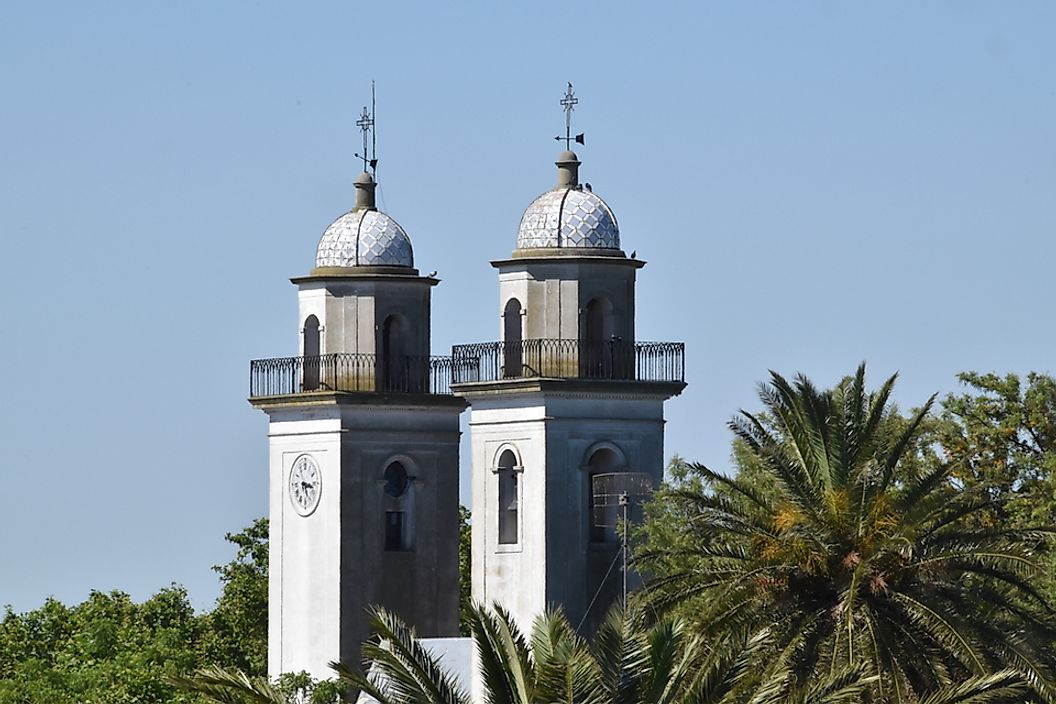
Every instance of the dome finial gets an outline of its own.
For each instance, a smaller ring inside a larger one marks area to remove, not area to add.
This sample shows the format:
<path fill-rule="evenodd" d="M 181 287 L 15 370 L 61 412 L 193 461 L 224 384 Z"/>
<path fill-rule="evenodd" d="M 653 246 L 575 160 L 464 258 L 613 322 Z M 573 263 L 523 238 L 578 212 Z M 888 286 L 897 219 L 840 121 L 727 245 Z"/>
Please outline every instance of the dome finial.
<path fill-rule="evenodd" d="M 578 186 L 578 169 L 581 163 L 575 153 L 570 150 L 566 150 L 559 154 L 555 163 L 558 168 L 558 187 L 574 187 Z"/>
<path fill-rule="evenodd" d="M 375 177 L 378 160 L 376 156 L 376 131 L 375 126 L 376 108 L 375 83 L 372 79 L 371 86 L 371 96 L 372 100 L 370 112 L 364 105 L 360 118 L 355 124 L 361 129 L 363 141 L 362 154 L 358 153 L 354 155 L 363 161 L 363 171 L 367 171 L 368 166 Z M 370 150 L 368 159 L 368 135 L 370 139 Z"/>
<path fill-rule="evenodd" d="M 585 144 L 585 134 L 581 133 L 573 137 L 571 133 L 571 114 L 579 101 L 575 96 L 572 83 L 569 82 L 564 96 L 560 103 L 565 113 L 566 121 L 566 133 L 564 137 L 558 136 L 554 139 L 558 141 L 565 141 L 567 147 L 558 157 L 556 164 L 558 168 L 558 187 L 578 187 L 578 168 L 580 163 L 575 153 L 571 151 L 571 143 Z"/>
<path fill-rule="evenodd" d="M 376 210 L 375 191 L 377 185 L 370 173 L 364 170 L 357 178 L 354 184 L 356 191 L 356 197 L 355 210 Z"/>
<path fill-rule="evenodd" d="M 573 141 L 578 144 L 585 144 L 585 134 L 581 133 L 574 136 L 571 135 L 571 114 L 574 110 L 574 106 L 578 104 L 579 100 L 575 96 L 572 83 L 569 82 L 564 96 L 560 103 L 565 113 L 566 119 L 566 134 L 563 138 L 560 135 L 555 137 L 556 141 L 566 141 L 566 151 L 570 151 L 570 146 Z"/>

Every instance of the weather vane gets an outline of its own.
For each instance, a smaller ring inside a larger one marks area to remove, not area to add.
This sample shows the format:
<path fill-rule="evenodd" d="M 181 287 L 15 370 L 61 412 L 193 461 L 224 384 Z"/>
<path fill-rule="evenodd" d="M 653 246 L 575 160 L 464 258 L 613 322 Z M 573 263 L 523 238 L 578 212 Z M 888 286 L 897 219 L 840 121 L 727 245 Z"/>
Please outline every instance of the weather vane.
<path fill-rule="evenodd" d="M 370 112 L 364 105 L 360 118 L 355 124 L 361 129 L 363 140 L 362 154 L 356 153 L 356 157 L 362 159 L 364 172 L 369 166 L 371 171 L 376 173 L 377 160 L 376 155 L 376 130 L 374 130 L 376 110 L 375 87 L 372 80 L 371 93 L 372 102 Z M 368 134 L 370 138 L 370 155 L 368 159 Z"/>
<path fill-rule="evenodd" d="M 570 149 L 570 146 L 573 141 L 579 144 L 585 144 L 585 134 L 581 133 L 573 137 L 571 134 L 571 114 L 579 101 L 575 96 L 573 90 L 573 85 L 569 82 L 564 96 L 560 103 L 564 110 L 566 118 L 566 134 L 564 137 L 556 136 L 554 140 L 559 141 L 565 140 L 566 144 L 566 150 Z"/>

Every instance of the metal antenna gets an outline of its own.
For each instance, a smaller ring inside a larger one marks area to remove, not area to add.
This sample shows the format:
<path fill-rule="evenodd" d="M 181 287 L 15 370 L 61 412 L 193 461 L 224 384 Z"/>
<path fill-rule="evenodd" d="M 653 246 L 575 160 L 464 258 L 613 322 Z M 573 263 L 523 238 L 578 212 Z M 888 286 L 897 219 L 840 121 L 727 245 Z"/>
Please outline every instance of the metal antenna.
<path fill-rule="evenodd" d="M 622 563 L 622 576 L 619 595 L 622 605 L 626 607 L 630 588 L 629 571 L 631 567 L 630 542 L 631 524 L 641 520 L 641 507 L 652 492 L 652 479 L 649 474 L 634 472 L 595 473 L 591 478 L 592 506 L 592 537 L 602 538 L 602 542 L 615 543 L 615 537 L 620 536 L 619 545 L 607 570 L 576 628 L 579 632 L 602 593 L 610 583 L 609 579 L 617 565 Z"/>
<path fill-rule="evenodd" d="M 366 106 L 363 106 L 360 118 L 355 124 L 361 129 L 362 133 L 363 143 L 362 154 L 356 154 L 355 156 L 363 160 L 363 171 L 367 170 L 369 161 L 374 161 L 368 159 L 368 133 L 370 133 L 374 124 L 374 120 L 372 116 L 368 111 Z"/>
<path fill-rule="evenodd" d="M 376 142 L 377 132 L 375 127 L 372 131 L 372 141 L 370 166 L 376 181 L 376 167 L 377 163 L 376 150 Z M 376 108 L 375 85 L 375 80 L 371 81 L 371 105 L 372 125 L 376 124 Z"/>
<path fill-rule="evenodd" d="M 622 509 L 622 537 L 621 544 L 622 566 L 622 599 L 621 606 L 626 610 L 628 594 L 628 577 L 629 547 L 628 541 L 629 527 L 628 521 L 629 517 L 630 497 L 626 491 L 619 495 L 618 500 L 618 504 Z"/>
<path fill-rule="evenodd" d="M 554 140 L 559 141 L 565 140 L 566 144 L 566 150 L 570 150 L 570 146 L 573 141 L 579 144 L 585 144 L 585 134 L 581 133 L 573 137 L 571 134 L 571 114 L 574 110 L 574 106 L 578 104 L 579 100 L 575 96 L 573 90 L 573 84 L 569 82 L 564 96 L 560 103 L 565 113 L 566 119 L 566 137 L 556 136 Z"/>

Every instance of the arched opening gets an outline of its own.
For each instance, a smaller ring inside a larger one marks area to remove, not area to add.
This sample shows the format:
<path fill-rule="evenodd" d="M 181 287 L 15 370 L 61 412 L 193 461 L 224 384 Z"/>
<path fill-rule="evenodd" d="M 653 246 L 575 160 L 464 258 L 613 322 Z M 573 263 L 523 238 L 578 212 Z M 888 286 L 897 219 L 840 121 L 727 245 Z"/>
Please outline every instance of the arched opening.
<path fill-rule="evenodd" d="M 509 378 L 519 377 L 523 375 L 523 346 L 522 323 L 522 306 L 517 298 L 511 298 L 505 306 L 503 316 L 503 376 Z"/>
<path fill-rule="evenodd" d="M 603 447 L 598 449 L 591 455 L 587 465 L 586 479 L 588 488 L 586 493 L 588 502 L 587 506 L 590 519 L 590 541 L 597 543 L 615 543 L 619 541 L 617 526 L 618 518 L 618 507 L 614 505 L 606 505 L 601 508 L 596 508 L 595 493 L 595 476 L 601 474 L 607 474 L 619 471 L 623 463 L 619 455 L 612 449 Z"/>
<path fill-rule="evenodd" d="M 411 386 L 412 380 L 408 354 L 410 344 L 409 335 L 409 325 L 404 315 L 394 314 L 387 317 L 382 324 L 380 354 L 378 358 L 379 385 L 383 391 L 415 391 Z"/>
<path fill-rule="evenodd" d="M 519 470 L 515 453 L 508 448 L 502 452 L 498 461 L 496 471 L 498 483 L 498 544 L 503 545 L 519 543 L 518 526 L 519 496 Z"/>
<path fill-rule="evenodd" d="M 306 319 L 302 330 L 303 340 L 302 365 L 302 390 L 307 391 L 319 390 L 320 385 L 320 353 L 321 349 L 320 336 L 320 326 L 318 318 L 314 315 L 309 315 Z"/>
<path fill-rule="evenodd" d="M 384 550 L 388 552 L 408 551 L 413 549 L 413 492 L 409 491 L 411 480 L 403 463 L 399 461 L 393 461 L 386 468 L 383 474 L 385 521 L 384 528 Z"/>
<path fill-rule="evenodd" d="M 385 493 L 392 498 L 399 498 L 403 496 L 407 489 L 409 481 L 406 470 L 402 463 L 397 461 L 389 465 L 386 469 L 384 474 L 385 488 Z"/>
<path fill-rule="evenodd" d="M 590 300 L 585 309 L 585 319 L 583 325 L 583 336 L 581 342 L 581 375 L 586 378 L 613 378 L 614 349 L 619 345 L 615 335 L 613 309 L 611 302 L 606 297 L 597 297 Z"/>

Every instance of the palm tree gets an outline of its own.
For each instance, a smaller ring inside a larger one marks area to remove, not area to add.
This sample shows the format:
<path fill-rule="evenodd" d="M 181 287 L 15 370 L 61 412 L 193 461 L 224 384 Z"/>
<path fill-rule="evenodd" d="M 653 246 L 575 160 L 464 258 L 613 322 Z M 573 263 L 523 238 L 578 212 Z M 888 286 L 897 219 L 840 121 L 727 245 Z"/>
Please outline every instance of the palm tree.
<path fill-rule="evenodd" d="M 478 655 L 484 699 L 489 704 L 851 704 L 859 702 L 877 677 L 866 675 L 862 667 L 844 668 L 831 676 L 815 678 L 807 687 L 797 684 L 787 661 L 764 664 L 761 658 L 773 649 L 772 633 L 764 630 L 747 638 L 730 636 L 714 643 L 690 632 L 681 618 L 665 618 L 645 628 L 643 619 L 615 610 L 609 614 L 590 643 L 578 636 L 558 611 L 542 615 L 535 621 L 530 640 L 524 637 L 507 612 L 474 606 L 471 611 L 472 632 Z M 336 663 L 332 666 L 342 679 L 381 704 L 471 704 L 470 695 L 443 665 L 416 637 L 414 631 L 393 614 L 380 608 L 372 614 L 376 636 L 364 645 L 363 654 L 371 661 L 365 673 Z M 284 696 L 264 679 L 213 669 L 173 681 L 220 704 L 289 704 Z M 1018 676 L 1006 672 L 964 683 L 928 700 L 925 704 L 990 704 L 1023 694 Z"/>
<path fill-rule="evenodd" d="M 761 679 L 756 671 L 760 654 L 770 646 L 770 633 L 763 631 L 746 638 L 730 637 L 712 644 L 687 629 L 681 619 L 667 618 L 645 628 L 641 619 L 617 609 L 610 612 L 590 643 L 578 635 L 560 612 L 545 613 L 536 619 L 529 639 L 522 634 L 508 613 L 498 606 L 492 612 L 478 605 L 471 610 L 470 622 L 477 653 L 485 701 L 494 704 L 733 704 L 743 702 L 758 704 L 829 704 L 858 702 L 872 680 L 859 669 L 845 669 L 810 688 L 797 688 L 787 672 L 777 668 Z M 373 664 L 366 674 L 337 664 L 333 666 L 344 679 L 382 704 L 470 704 L 470 697 L 433 656 L 415 639 L 414 632 L 388 611 L 376 610 L 372 621 L 378 638 L 364 646 L 364 654 Z"/>
<path fill-rule="evenodd" d="M 711 639 L 770 628 L 773 635 L 772 661 L 786 664 L 798 686 L 807 686 L 821 674 L 832 679 L 840 669 L 860 667 L 877 676 L 864 700 L 876 702 L 915 702 L 953 695 L 960 683 L 969 688 L 1014 670 L 1036 701 L 1054 701 L 1054 657 L 1047 647 L 1056 641 L 1053 611 L 1031 582 L 1038 574 L 1036 549 L 1052 531 L 988 525 L 977 519 L 989 505 L 985 487 L 965 489 L 951 479 L 951 467 L 939 458 L 929 458 L 925 430 L 932 400 L 906 420 L 889 404 L 895 376 L 871 394 L 865 390 L 865 366 L 831 391 L 820 392 L 803 375 L 790 382 L 775 372 L 760 393 L 766 414 L 741 413 L 730 423 L 751 472 L 730 478 L 697 463 L 689 467 L 691 482 L 663 491 L 666 539 L 648 538 L 639 565 L 654 575 L 640 598 L 660 613 L 692 611 L 693 625 Z"/>

